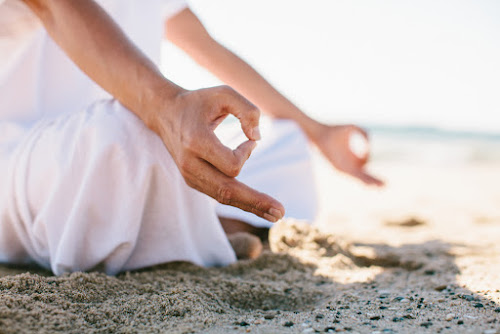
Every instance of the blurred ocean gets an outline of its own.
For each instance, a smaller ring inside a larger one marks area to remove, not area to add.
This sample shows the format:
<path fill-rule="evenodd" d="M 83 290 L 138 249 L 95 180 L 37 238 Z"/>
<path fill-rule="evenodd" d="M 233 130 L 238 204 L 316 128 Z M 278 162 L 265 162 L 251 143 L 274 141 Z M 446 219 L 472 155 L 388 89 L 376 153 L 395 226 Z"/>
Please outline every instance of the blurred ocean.
<path fill-rule="evenodd" d="M 467 131 L 453 131 L 430 127 L 421 127 L 375 126 L 365 125 L 364 127 L 369 131 L 371 139 L 372 161 L 377 162 L 404 162 L 433 165 L 463 164 L 472 163 L 487 163 L 500 162 L 500 133 L 477 132 Z"/>

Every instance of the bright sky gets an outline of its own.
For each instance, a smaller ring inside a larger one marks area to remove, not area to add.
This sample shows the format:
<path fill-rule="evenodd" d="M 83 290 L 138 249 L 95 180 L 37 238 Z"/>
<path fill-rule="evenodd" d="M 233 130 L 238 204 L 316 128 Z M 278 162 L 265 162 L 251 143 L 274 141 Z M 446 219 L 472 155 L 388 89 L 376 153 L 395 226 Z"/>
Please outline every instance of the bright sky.
<path fill-rule="evenodd" d="M 456 129 L 500 131 L 500 1 L 494 0 L 377 0 L 301 0 L 190 0 L 191 6 L 214 37 L 245 59 L 282 92 L 312 116 L 331 122 L 359 122 L 371 124 L 427 125 Z M 216 85 L 219 81 L 198 67 L 179 51 L 167 46 L 167 73 L 170 78 L 188 89 Z"/>

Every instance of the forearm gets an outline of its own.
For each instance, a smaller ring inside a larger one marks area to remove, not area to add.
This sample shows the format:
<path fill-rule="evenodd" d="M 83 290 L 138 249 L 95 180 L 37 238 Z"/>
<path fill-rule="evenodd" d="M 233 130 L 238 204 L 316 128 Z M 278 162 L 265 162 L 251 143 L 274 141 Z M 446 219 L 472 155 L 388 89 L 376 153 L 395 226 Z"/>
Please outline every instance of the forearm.
<path fill-rule="evenodd" d="M 41 0 L 37 1 L 23 0 L 41 20 L 45 28 L 54 40 L 74 62 L 78 66 L 94 81 L 137 115 L 150 127 L 154 127 L 156 113 L 171 99 L 182 89 L 165 79 L 154 64 L 130 42 L 121 30 L 100 6 L 91 0 Z M 159 90 L 164 93 L 158 95 Z"/>
<path fill-rule="evenodd" d="M 316 122 L 309 117 L 277 90 L 253 68 L 232 52 L 220 44 L 215 41 L 206 44 L 202 52 L 192 52 L 195 60 L 201 65 L 206 68 L 221 80 L 235 89 L 259 107 L 263 112 L 267 113 L 276 118 L 293 120 L 307 132 L 311 131 Z"/>
<path fill-rule="evenodd" d="M 308 134 L 313 134 L 319 123 L 310 118 L 279 92 L 256 71 L 244 61 L 211 37 L 198 19 L 190 10 L 186 9 L 166 22 L 166 37 L 177 46 L 182 49 L 194 60 L 221 80 L 235 89 L 255 104 L 264 112 L 274 117 L 293 120 Z"/>

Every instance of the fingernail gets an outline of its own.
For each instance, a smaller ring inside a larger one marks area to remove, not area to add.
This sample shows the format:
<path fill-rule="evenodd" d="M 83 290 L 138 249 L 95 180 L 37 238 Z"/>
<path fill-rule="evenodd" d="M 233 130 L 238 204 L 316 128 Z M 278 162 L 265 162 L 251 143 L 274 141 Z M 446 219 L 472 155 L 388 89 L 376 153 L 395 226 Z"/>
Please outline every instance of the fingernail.
<path fill-rule="evenodd" d="M 276 218 L 277 220 L 281 219 L 283 215 L 282 215 L 281 211 L 275 208 L 271 208 L 269 211 L 269 214 Z"/>
<path fill-rule="evenodd" d="M 251 139 L 255 140 L 259 140 L 261 139 L 260 128 L 257 126 L 252 129 L 252 134 L 253 138 Z"/>
<path fill-rule="evenodd" d="M 267 213 L 264 213 L 263 216 L 265 219 L 271 222 L 275 223 L 278 219 L 275 217 Z"/>

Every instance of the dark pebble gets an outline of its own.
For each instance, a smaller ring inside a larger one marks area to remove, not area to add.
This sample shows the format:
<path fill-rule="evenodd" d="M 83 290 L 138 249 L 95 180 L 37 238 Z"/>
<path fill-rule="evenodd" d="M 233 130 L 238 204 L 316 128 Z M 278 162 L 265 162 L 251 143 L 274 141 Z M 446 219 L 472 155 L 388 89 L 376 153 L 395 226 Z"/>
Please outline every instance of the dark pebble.
<path fill-rule="evenodd" d="M 476 308 L 482 308 L 485 306 L 481 303 L 477 303 L 473 306 Z"/>
<path fill-rule="evenodd" d="M 391 320 L 394 322 L 399 322 L 404 321 L 404 318 L 402 317 L 395 317 Z"/>
<path fill-rule="evenodd" d="M 382 318 L 379 316 L 374 316 L 369 318 L 371 319 L 369 320 L 379 320 Z"/>
<path fill-rule="evenodd" d="M 265 316 L 264 314 L 264 319 L 269 320 L 271 320 L 275 318 L 275 315 L 273 314 L 266 314 Z"/>
<path fill-rule="evenodd" d="M 324 317 L 324 315 L 322 314 L 318 314 L 314 317 L 317 319 L 323 319 Z"/>
<path fill-rule="evenodd" d="M 433 325 L 432 322 L 424 322 L 419 325 L 422 327 L 428 328 Z"/>
<path fill-rule="evenodd" d="M 500 307 L 498 307 L 494 309 L 495 312 L 500 313 Z"/>
<path fill-rule="evenodd" d="M 346 331 L 350 331 L 348 332 L 352 331 L 352 328 L 350 327 L 344 327 L 345 332 Z"/>
<path fill-rule="evenodd" d="M 289 321 L 286 322 L 282 325 L 285 327 L 291 327 L 295 324 L 293 322 Z"/>
<path fill-rule="evenodd" d="M 425 270 L 424 273 L 426 275 L 433 275 L 437 272 L 436 271 L 432 269 L 427 269 L 429 270 Z"/>
<path fill-rule="evenodd" d="M 250 324 L 245 321 L 241 321 L 241 322 L 234 323 L 237 325 L 243 327 L 250 326 Z"/>
<path fill-rule="evenodd" d="M 463 325 L 464 323 L 464 321 L 462 320 L 458 320 L 457 323 L 459 325 Z"/>
<path fill-rule="evenodd" d="M 475 300 L 474 296 L 470 295 L 462 295 L 461 298 L 466 300 L 469 301 L 473 301 Z"/>
<path fill-rule="evenodd" d="M 400 301 L 406 298 L 399 296 L 397 297 L 396 297 L 392 300 L 395 301 Z"/>
<path fill-rule="evenodd" d="M 340 323 L 340 320 L 336 319 L 331 322 L 335 323 Z"/>
<path fill-rule="evenodd" d="M 446 289 L 447 287 L 447 285 L 440 285 L 438 286 L 437 286 L 433 289 L 437 291 L 442 291 Z"/>
<path fill-rule="evenodd" d="M 378 308 L 383 310 L 388 308 L 385 306 L 381 306 Z"/>
<path fill-rule="evenodd" d="M 407 314 L 403 316 L 404 318 L 409 319 L 415 319 L 415 317 L 410 314 Z"/>
<path fill-rule="evenodd" d="M 324 332 L 333 332 L 337 329 L 334 327 L 326 327 L 324 330 Z"/>

